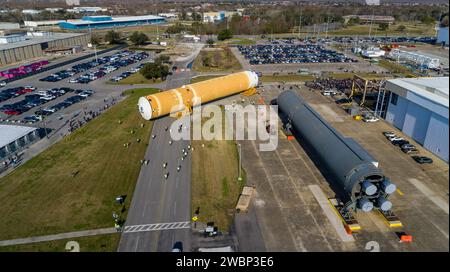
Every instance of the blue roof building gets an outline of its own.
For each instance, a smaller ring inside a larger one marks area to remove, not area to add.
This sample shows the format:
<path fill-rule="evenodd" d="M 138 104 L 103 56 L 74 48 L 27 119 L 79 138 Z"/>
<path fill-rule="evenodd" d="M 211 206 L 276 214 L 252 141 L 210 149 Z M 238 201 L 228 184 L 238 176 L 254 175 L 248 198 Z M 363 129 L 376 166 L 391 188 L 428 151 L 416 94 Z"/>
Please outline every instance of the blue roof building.
<path fill-rule="evenodd" d="M 142 25 L 155 24 L 160 24 L 166 22 L 165 18 L 158 16 L 151 15 L 139 16 L 132 16 L 114 17 L 101 15 L 99 16 L 85 16 L 80 20 L 70 20 L 66 22 L 60 22 L 59 27 L 63 29 L 67 29 L 76 30 L 108 28 L 121 27 Z"/>

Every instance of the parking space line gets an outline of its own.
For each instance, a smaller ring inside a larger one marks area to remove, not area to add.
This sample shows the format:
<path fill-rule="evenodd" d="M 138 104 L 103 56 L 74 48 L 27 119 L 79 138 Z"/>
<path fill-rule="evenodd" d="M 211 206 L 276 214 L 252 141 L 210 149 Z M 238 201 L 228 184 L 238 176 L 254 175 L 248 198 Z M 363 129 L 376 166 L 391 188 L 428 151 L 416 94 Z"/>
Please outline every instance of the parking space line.
<path fill-rule="evenodd" d="M 407 180 L 412 184 L 430 200 L 437 206 L 442 209 L 445 213 L 449 214 L 449 203 L 448 203 L 439 196 L 437 195 L 432 191 L 424 184 L 420 181 L 414 178 L 411 178 Z"/>
<path fill-rule="evenodd" d="M 328 200 L 322 190 L 318 185 L 309 185 L 308 187 L 313 194 L 316 200 L 319 204 L 328 219 L 333 227 L 334 227 L 340 239 L 344 242 L 354 242 L 355 240 L 352 235 L 347 234 L 341 220 L 338 217 L 331 207 Z"/>

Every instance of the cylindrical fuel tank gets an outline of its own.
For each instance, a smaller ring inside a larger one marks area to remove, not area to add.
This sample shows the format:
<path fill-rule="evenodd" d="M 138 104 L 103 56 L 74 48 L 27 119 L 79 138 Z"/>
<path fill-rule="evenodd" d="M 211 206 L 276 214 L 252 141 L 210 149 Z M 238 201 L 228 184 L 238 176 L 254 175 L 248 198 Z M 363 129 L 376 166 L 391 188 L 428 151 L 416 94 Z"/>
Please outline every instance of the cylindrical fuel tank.
<path fill-rule="evenodd" d="M 380 194 L 386 196 L 382 190 L 381 185 L 385 178 L 381 170 L 373 164 L 369 158 L 371 157 L 361 146 L 357 146 L 354 141 L 344 137 L 330 125 L 299 96 L 291 91 L 285 91 L 278 96 L 277 101 L 280 111 L 284 116 L 287 122 L 291 124 L 291 129 L 296 135 L 300 136 L 300 140 L 308 145 L 319 158 L 327 172 L 333 176 L 331 182 L 347 193 L 350 200 L 357 204 L 356 207 L 365 211 L 371 210 Z M 387 191 L 392 191 L 392 185 Z M 356 203 L 358 199 L 360 203 Z"/>
<path fill-rule="evenodd" d="M 165 91 L 140 98 L 138 102 L 139 111 L 144 119 L 148 120 L 173 113 L 185 110 L 187 104 L 191 107 L 245 91 L 258 85 L 258 77 L 256 73 L 249 71 L 245 71 L 224 76 L 192 84 L 181 86 L 181 87 Z"/>

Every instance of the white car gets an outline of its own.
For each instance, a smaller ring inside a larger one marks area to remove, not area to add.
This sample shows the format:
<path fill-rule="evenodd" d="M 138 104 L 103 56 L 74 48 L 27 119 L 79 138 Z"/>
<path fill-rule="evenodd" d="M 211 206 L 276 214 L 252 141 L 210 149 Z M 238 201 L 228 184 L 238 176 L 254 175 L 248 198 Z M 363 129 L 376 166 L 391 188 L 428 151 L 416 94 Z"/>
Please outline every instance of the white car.
<path fill-rule="evenodd" d="M 382 133 L 387 137 L 387 138 L 396 136 L 397 135 L 393 132 L 387 131 Z"/>
<path fill-rule="evenodd" d="M 56 98 L 55 96 L 47 95 L 43 96 L 42 96 L 39 98 L 47 101 L 48 101 L 52 100 Z"/>
<path fill-rule="evenodd" d="M 326 96 L 330 96 L 338 94 L 334 91 L 328 90 L 329 91 L 324 91 L 323 90 L 322 95 Z"/>
<path fill-rule="evenodd" d="M 391 137 L 387 138 L 390 139 L 388 140 L 392 142 L 393 141 L 397 141 L 404 140 L 404 138 L 403 137 L 393 136 L 395 137 Z"/>
<path fill-rule="evenodd" d="M 29 89 L 34 91 L 35 89 L 36 91 L 36 88 L 32 86 L 25 86 L 24 89 Z"/>
<path fill-rule="evenodd" d="M 0 83 L 0 87 L 3 87 L 7 85 L 8 84 L 4 81 L 1 81 Z"/>
<path fill-rule="evenodd" d="M 57 111 L 55 108 L 46 108 L 42 110 L 53 113 Z"/>
<path fill-rule="evenodd" d="M 76 79 L 71 79 L 67 82 L 72 83 L 76 83 L 79 81 Z"/>
<path fill-rule="evenodd" d="M 370 122 L 368 123 L 375 122 L 380 121 L 378 120 L 380 119 L 374 116 L 363 116 L 362 120 L 365 122 Z"/>

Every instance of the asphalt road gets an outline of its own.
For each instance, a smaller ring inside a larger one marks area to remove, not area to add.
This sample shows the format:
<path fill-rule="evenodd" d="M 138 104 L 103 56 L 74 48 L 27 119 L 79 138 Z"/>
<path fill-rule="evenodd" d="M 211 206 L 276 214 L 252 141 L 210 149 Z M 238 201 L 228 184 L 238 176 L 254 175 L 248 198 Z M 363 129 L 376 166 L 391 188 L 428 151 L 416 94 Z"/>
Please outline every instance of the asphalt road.
<path fill-rule="evenodd" d="M 189 222 L 192 218 L 190 207 L 191 156 L 190 151 L 186 159 L 182 160 L 182 149 L 187 149 L 190 141 L 185 140 L 175 141 L 170 145 L 170 126 L 175 119 L 168 117 L 164 117 L 154 122 L 152 134 L 157 136 L 151 139 L 145 156 L 150 161 L 149 165 L 144 165 L 141 170 L 125 224 L 125 230 L 128 226 L 148 224 L 180 222 Z M 189 227 L 182 229 L 167 229 L 154 231 L 123 232 L 117 251 L 128 252 L 164 252 L 171 251 L 176 242 L 182 242 L 184 251 L 190 251 L 191 245 L 191 231 Z M 191 77 L 190 71 L 175 72 L 167 81 L 167 89 L 178 87 L 188 83 Z M 180 68 L 185 67 L 190 61 L 174 64 Z M 164 178 L 165 173 L 169 173 L 168 179 Z M 177 166 L 181 166 L 181 171 L 177 171 Z M 163 168 L 164 162 L 167 162 L 167 167 Z"/>

